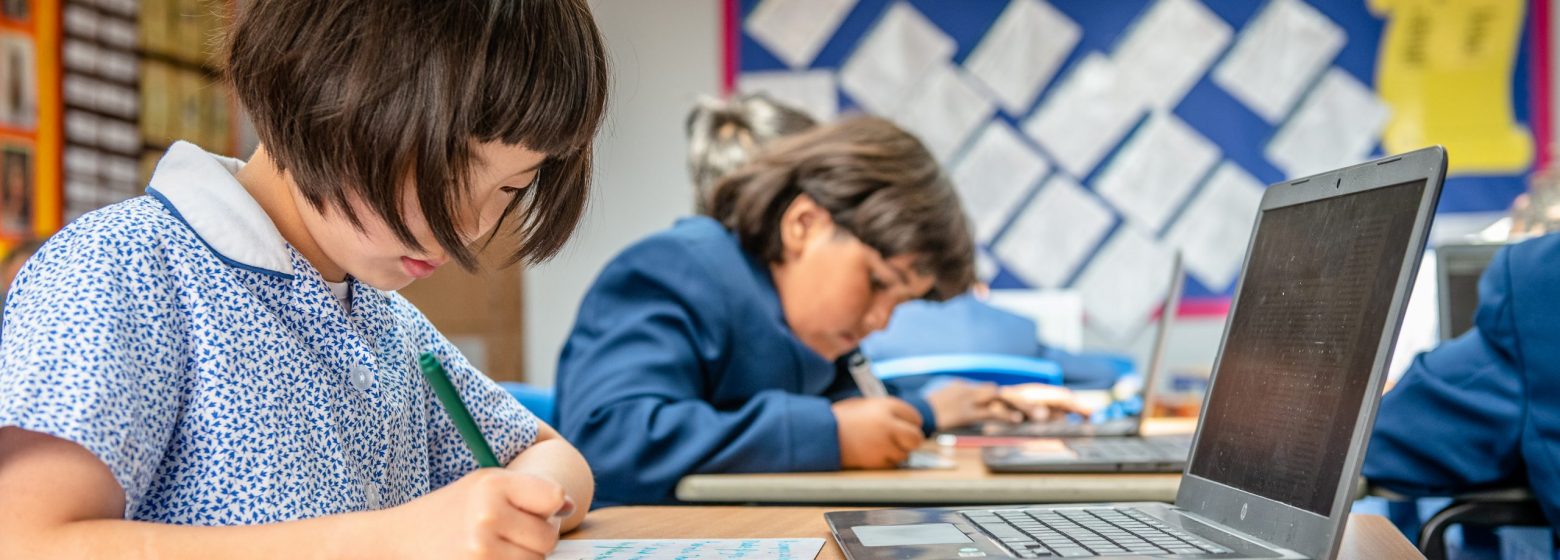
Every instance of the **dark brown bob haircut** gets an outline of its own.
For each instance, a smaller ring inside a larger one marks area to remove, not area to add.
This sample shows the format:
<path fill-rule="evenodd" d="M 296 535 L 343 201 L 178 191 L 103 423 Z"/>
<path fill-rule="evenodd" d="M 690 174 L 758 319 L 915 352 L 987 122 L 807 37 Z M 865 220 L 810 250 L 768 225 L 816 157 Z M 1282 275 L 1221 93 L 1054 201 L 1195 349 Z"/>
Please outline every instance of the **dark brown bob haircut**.
<path fill-rule="evenodd" d="M 917 255 L 916 270 L 935 279 L 927 299 L 944 300 L 967 291 L 975 281 L 973 239 L 956 191 L 931 154 L 916 138 L 883 118 L 854 117 L 777 140 L 755 158 L 753 162 L 724 177 L 713 189 L 710 214 L 736 234 L 745 250 L 773 264 L 783 260 L 780 222 L 785 212 L 798 196 L 806 195 L 826 210 L 838 227 L 889 258 L 904 254 Z"/>
<path fill-rule="evenodd" d="M 585 0 L 260 0 L 243 2 L 227 35 L 221 69 L 254 123 L 258 136 L 281 170 L 289 173 L 315 210 L 337 209 L 361 230 L 362 222 L 348 202 L 356 197 L 388 225 L 401 242 L 423 251 L 404 221 L 403 190 L 409 182 L 438 244 L 465 268 L 473 269 L 476 261 L 456 225 L 469 193 L 475 143 L 500 142 L 547 154 L 535 185 L 518 194 L 503 215 L 521 211 L 514 227 L 519 242 L 510 262 L 537 263 L 555 255 L 577 226 L 589 195 L 593 139 L 605 112 L 608 78 L 604 45 Z"/>

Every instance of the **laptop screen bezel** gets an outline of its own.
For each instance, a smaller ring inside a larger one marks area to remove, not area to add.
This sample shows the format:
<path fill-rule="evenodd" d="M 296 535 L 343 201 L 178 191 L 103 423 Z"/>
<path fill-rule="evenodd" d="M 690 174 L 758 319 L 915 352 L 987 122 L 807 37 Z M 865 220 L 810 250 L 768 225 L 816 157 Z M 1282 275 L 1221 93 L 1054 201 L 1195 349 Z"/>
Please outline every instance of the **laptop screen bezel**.
<path fill-rule="evenodd" d="M 1176 503 L 1182 509 L 1313 558 L 1323 558 L 1336 550 L 1353 497 L 1391 355 L 1421 257 L 1445 175 L 1446 157 L 1444 149 L 1437 146 L 1273 185 L 1266 190 L 1248 244 L 1245 262 L 1251 262 L 1251 251 L 1266 211 L 1420 181 L 1425 183 L 1387 317 L 1387 324 L 1382 334 L 1350 440 L 1349 454 L 1344 461 L 1330 515 L 1323 516 L 1191 473 L 1199 458 L 1196 453 L 1207 417 L 1201 416 L 1190 456 L 1178 492 Z M 1243 266 L 1212 371 L 1219 371 L 1235 314 L 1240 310 L 1239 296 L 1248 274 Z M 1215 373 L 1202 406 L 1205 411 L 1218 381 Z"/>

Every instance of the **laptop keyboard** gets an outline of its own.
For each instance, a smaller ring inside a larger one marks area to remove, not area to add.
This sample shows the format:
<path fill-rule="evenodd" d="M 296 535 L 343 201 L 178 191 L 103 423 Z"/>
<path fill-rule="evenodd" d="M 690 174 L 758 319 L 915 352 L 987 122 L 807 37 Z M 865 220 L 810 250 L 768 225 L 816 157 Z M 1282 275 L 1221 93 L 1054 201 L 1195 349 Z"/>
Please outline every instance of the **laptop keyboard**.
<path fill-rule="evenodd" d="M 1148 438 L 1087 438 L 1067 440 L 1066 444 L 1083 460 L 1129 462 L 1134 461 L 1184 461 L 1190 453 L 1191 436 L 1157 436 Z"/>
<path fill-rule="evenodd" d="M 1128 508 L 1088 508 L 1084 509 L 1007 509 L 963 511 L 963 515 L 1004 544 L 1019 558 L 1054 558 L 1129 555 L 1202 555 L 1231 553 L 1230 549 L 1172 526 L 1139 510 Z"/>

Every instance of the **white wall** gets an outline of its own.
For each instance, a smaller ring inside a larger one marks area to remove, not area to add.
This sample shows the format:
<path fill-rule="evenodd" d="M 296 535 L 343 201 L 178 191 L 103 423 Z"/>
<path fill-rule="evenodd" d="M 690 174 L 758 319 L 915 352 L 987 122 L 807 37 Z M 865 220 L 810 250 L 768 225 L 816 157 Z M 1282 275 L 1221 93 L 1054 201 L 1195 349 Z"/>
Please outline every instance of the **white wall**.
<path fill-rule="evenodd" d="M 554 261 L 527 271 L 524 280 L 524 309 L 525 379 L 532 384 L 552 385 L 557 357 L 585 291 L 608 259 L 633 241 L 671 225 L 675 219 L 691 213 L 693 194 L 684 166 L 684 116 L 698 95 L 719 92 L 722 35 L 720 0 L 592 0 L 591 5 L 608 44 L 613 82 L 607 119 L 597 141 L 595 181 L 590 208 L 575 237 Z"/>

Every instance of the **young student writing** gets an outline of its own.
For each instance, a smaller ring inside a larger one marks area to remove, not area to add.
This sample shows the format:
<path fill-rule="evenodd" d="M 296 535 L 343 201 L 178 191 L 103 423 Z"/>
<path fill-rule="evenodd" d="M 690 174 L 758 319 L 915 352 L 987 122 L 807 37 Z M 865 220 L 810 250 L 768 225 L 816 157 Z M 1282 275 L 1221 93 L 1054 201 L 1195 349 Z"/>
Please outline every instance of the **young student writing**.
<path fill-rule="evenodd" d="M 670 502 L 678 479 L 693 473 L 815 471 L 896 466 L 934 430 L 1014 413 L 998 403 L 996 387 L 956 382 L 926 395 L 902 393 L 896 397 L 862 398 L 843 360 L 865 336 L 884 327 L 897 304 L 919 298 L 944 299 L 966 291 L 973 282 L 973 243 L 955 191 L 920 142 L 888 121 L 861 116 L 777 139 L 751 163 L 724 177 L 712 188 L 708 216 L 687 218 L 625 250 L 608 264 L 586 295 L 558 363 L 559 430 L 578 445 L 598 474 L 598 504 Z"/>
<path fill-rule="evenodd" d="M 178 142 L 162 157 L 145 195 L 82 217 L 54 236 L 26 265 L 9 293 L 0 346 L 0 557 L 231 558 L 542 558 L 592 502 L 592 478 L 581 454 L 470 364 L 409 302 L 392 292 L 452 261 L 470 267 L 486 235 L 509 223 L 517 232 L 516 260 L 534 263 L 555 253 L 574 229 L 587 197 L 593 138 L 604 111 L 607 83 L 603 44 L 585 1 L 270 0 L 243 4 L 227 38 L 224 71 L 262 142 L 247 164 Z M 503 468 L 481 469 L 418 370 L 424 352 L 443 367 Z"/>

